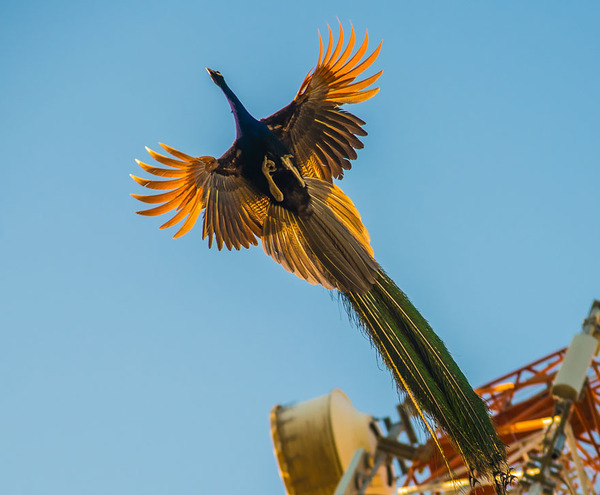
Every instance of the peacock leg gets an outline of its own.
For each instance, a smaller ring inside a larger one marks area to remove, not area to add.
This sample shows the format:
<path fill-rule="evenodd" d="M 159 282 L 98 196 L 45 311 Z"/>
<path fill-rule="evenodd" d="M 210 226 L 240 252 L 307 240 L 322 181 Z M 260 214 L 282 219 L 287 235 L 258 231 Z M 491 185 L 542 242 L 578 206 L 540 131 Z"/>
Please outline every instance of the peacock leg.
<path fill-rule="evenodd" d="M 274 162 L 268 159 L 266 154 L 262 166 L 262 171 L 267 180 L 269 187 L 270 192 L 277 202 L 281 202 L 284 198 L 283 194 L 273 180 L 272 175 L 276 170 L 276 166 Z"/>
<path fill-rule="evenodd" d="M 292 156 L 294 155 L 286 155 L 282 156 L 281 161 L 284 166 L 284 167 L 293 172 L 293 173 L 296 177 L 300 183 L 302 187 L 306 187 L 306 184 L 303 178 L 298 170 L 293 164 L 291 160 Z"/>

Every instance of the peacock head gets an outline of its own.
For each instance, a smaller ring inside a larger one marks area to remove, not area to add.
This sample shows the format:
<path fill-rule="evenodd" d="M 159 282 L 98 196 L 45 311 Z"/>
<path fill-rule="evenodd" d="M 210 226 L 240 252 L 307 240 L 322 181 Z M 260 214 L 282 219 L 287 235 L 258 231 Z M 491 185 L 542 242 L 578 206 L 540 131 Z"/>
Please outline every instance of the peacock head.
<path fill-rule="evenodd" d="M 236 122 L 237 136 L 240 137 L 242 133 L 241 126 L 248 122 L 255 126 L 257 121 L 250 115 L 238 98 L 229 87 L 226 83 L 222 74 L 218 71 L 207 68 L 206 69 L 214 83 L 221 89 L 228 101 L 235 118 Z"/>
<path fill-rule="evenodd" d="M 209 68 L 206 68 L 206 69 L 214 83 L 218 86 L 222 88 L 225 84 L 225 81 L 223 76 L 219 71 L 213 70 Z"/>

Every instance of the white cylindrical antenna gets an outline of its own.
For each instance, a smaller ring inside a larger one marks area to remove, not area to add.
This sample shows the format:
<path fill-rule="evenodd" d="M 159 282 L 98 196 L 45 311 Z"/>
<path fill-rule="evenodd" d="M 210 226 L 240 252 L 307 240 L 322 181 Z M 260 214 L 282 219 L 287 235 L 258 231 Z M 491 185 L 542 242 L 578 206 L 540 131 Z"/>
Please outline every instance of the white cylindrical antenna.
<path fill-rule="evenodd" d="M 576 401 L 581 393 L 593 357 L 597 351 L 599 343 L 594 330 L 597 325 L 598 318 L 600 314 L 600 303 L 595 301 L 591 309 L 588 317 L 583 324 L 584 332 L 575 335 L 565 355 L 563 363 L 556 376 L 553 386 L 552 393 L 554 395 L 567 400 Z"/>

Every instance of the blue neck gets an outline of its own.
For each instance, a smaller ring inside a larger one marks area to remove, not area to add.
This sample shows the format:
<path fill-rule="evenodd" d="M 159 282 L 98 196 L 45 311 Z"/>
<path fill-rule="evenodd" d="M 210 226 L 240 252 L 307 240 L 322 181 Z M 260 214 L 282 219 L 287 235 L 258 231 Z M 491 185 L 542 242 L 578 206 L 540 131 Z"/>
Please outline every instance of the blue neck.
<path fill-rule="evenodd" d="M 254 124 L 259 123 L 245 108 L 239 99 L 227 85 L 224 81 L 220 86 L 229 103 L 236 122 L 236 131 L 237 135 L 236 139 L 238 139 Z"/>

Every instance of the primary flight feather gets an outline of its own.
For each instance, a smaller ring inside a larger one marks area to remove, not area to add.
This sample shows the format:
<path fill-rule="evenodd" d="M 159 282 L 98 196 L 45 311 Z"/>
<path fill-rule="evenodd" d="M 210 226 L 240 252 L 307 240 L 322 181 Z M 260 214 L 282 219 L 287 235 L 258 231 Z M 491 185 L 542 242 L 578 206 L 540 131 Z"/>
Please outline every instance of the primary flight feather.
<path fill-rule="evenodd" d="M 275 114 L 260 120 L 251 116 L 218 71 L 207 69 L 213 81 L 225 94 L 234 115 L 237 135 L 233 145 L 219 158 L 209 156 L 193 157 L 161 144 L 170 157 L 147 149 L 152 158 L 167 168 L 157 167 L 138 161 L 143 170 L 164 180 L 151 180 L 132 176 L 137 183 L 158 193 L 132 196 L 154 207 L 137 212 L 143 215 L 174 214 L 161 228 L 181 224 L 174 237 L 186 235 L 204 211 L 202 233 L 211 247 L 214 242 L 219 250 L 247 248 L 261 240 L 264 251 L 287 270 L 310 283 L 339 291 L 351 316 L 364 328 L 393 374 L 399 388 L 406 392 L 423 419 L 432 418 L 447 434 L 463 458 L 472 478 L 483 476 L 495 480 L 498 493 L 503 493 L 508 478 L 504 445 L 499 440 L 484 403 L 475 393 L 442 342 L 418 311 L 374 259 L 369 236 L 353 203 L 332 180 L 341 178 L 363 145 L 359 138 L 366 135 L 363 121 L 340 106 L 366 101 L 378 92 L 378 88 L 370 88 L 382 71 L 364 79 L 356 80 L 377 59 L 382 43 L 367 57 L 368 33 L 354 53 L 355 33 L 353 27 L 346 46 L 340 25 L 340 37 L 334 45 L 331 29 L 324 54 L 321 36 L 318 64 L 306 77 L 293 101 Z"/>

